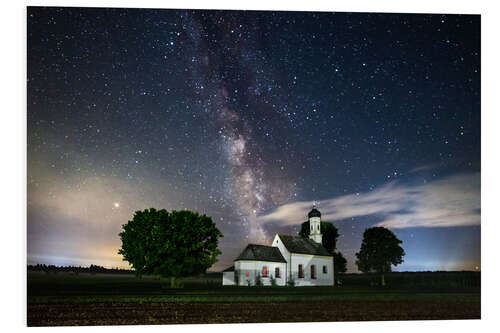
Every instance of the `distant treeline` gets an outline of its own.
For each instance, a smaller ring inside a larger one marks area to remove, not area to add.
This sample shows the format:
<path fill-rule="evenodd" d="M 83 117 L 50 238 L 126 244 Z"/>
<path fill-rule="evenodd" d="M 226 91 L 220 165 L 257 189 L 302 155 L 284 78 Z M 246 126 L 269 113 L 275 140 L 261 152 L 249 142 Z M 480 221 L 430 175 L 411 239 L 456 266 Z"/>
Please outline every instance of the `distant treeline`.
<path fill-rule="evenodd" d="M 384 274 L 387 285 L 395 287 L 399 286 L 406 287 L 414 287 L 418 288 L 425 287 L 433 288 L 435 287 L 440 288 L 444 287 L 455 288 L 480 288 L 481 276 L 480 272 L 472 271 L 427 271 L 425 272 L 393 272 Z M 372 273 L 366 273 L 360 274 L 351 273 L 347 274 L 342 274 L 336 277 L 344 286 L 365 286 L 370 285 L 374 286 L 380 284 L 380 274 Z"/>
<path fill-rule="evenodd" d="M 101 266 L 95 265 L 90 265 L 89 267 L 73 266 L 58 266 L 52 265 L 39 264 L 35 265 L 28 265 L 27 268 L 28 271 L 36 272 L 55 273 L 71 273 L 75 274 L 84 273 L 96 274 L 97 273 L 120 274 L 130 274 L 135 272 L 133 270 L 116 268 L 106 268 Z"/>

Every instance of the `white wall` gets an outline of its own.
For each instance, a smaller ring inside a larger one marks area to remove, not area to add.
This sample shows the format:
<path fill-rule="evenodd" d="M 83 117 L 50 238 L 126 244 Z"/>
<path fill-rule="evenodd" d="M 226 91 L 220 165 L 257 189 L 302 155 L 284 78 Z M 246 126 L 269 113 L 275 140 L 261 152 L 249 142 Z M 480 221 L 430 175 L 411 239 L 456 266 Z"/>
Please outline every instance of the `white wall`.
<path fill-rule="evenodd" d="M 271 245 L 279 248 L 287 263 L 269 262 L 260 261 L 242 260 L 235 261 L 235 275 L 233 281 L 237 280 L 240 286 L 254 285 L 257 274 L 261 274 L 261 279 L 264 285 L 271 285 L 270 278 L 272 275 L 274 277 L 276 267 L 280 267 L 280 278 L 276 278 L 277 285 L 286 285 L 291 276 L 294 281 L 296 286 L 304 286 L 327 285 L 332 286 L 334 280 L 333 257 L 300 254 L 290 253 L 284 246 L 278 235 L 276 235 Z M 262 278 L 262 266 L 268 266 L 269 278 Z M 298 265 L 303 264 L 304 278 L 298 278 Z M 311 279 L 311 265 L 315 265 L 316 271 L 316 279 Z M 327 268 L 327 274 L 323 273 L 323 268 L 324 264 Z"/>
<path fill-rule="evenodd" d="M 278 235 L 276 235 L 273 241 L 272 246 L 278 247 L 288 264 L 287 267 L 288 271 L 287 280 L 291 277 L 294 281 L 296 286 L 332 285 L 333 285 L 334 274 L 333 263 L 333 257 L 307 255 L 291 253 L 286 249 Z M 303 264 L 304 278 L 298 279 L 298 264 Z M 316 265 L 316 279 L 311 279 L 310 265 Z M 323 274 L 323 265 L 327 265 L 327 273 Z"/>
<path fill-rule="evenodd" d="M 263 285 L 271 285 L 271 276 L 276 278 L 277 285 L 286 285 L 286 271 L 287 263 L 272 262 L 258 261 L 243 260 L 235 261 L 235 273 L 237 277 L 238 281 L 238 285 L 243 286 L 247 286 L 249 282 L 251 286 L 254 285 L 256 277 L 259 273 Z M 267 266 L 268 270 L 268 277 L 262 277 L 262 270 L 263 266 Z M 280 277 L 275 277 L 275 268 L 279 266 L 280 272 Z"/>
<path fill-rule="evenodd" d="M 277 233 L 271 245 L 278 248 L 283 256 L 287 262 L 287 271 L 285 285 L 288 281 L 291 273 L 290 267 L 291 268 L 289 264 L 291 260 L 291 253 L 286 249 L 278 235 Z"/>
<path fill-rule="evenodd" d="M 235 285 L 235 281 L 234 276 L 235 276 L 234 271 L 230 271 L 226 272 L 223 272 L 223 276 L 222 283 L 224 285 Z"/>
<path fill-rule="evenodd" d="M 333 278 L 334 274 L 333 267 L 333 261 L 332 257 L 328 257 L 308 255 L 296 254 L 291 254 L 291 277 L 294 281 L 296 286 L 304 286 L 333 285 Z M 303 271 L 303 278 L 298 278 L 298 265 L 302 263 Z M 311 279 L 311 266 L 315 264 L 316 279 Z M 327 269 L 327 274 L 323 273 L 323 266 L 325 265 Z"/>

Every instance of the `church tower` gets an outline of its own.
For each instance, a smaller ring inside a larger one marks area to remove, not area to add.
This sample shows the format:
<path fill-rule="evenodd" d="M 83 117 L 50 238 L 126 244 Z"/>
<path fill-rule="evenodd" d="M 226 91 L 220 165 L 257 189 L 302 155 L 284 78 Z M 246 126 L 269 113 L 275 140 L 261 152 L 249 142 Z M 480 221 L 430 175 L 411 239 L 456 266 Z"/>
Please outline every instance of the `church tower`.
<path fill-rule="evenodd" d="M 309 238 L 313 240 L 317 243 L 322 244 L 322 236 L 320 224 L 321 222 L 321 213 L 316 208 L 316 204 L 315 206 L 314 204 L 312 209 L 308 214 L 309 221 L 310 225 L 310 233 Z"/>

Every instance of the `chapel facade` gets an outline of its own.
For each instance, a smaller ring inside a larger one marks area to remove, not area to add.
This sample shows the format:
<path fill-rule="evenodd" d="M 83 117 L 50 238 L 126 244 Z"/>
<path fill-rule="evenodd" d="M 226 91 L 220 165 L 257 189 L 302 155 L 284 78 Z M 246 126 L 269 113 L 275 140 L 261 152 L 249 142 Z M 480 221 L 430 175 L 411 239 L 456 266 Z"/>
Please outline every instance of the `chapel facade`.
<path fill-rule="evenodd" d="M 322 237 L 320 225 L 321 221 L 321 214 L 314 205 L 308 216 L 310 227 L 310 238 L 280 234 L 276 234 L 271 245 L 249 244 L 234 261 L 234 265 L 223 271 L 223 285 L 253 286 L 259 280 L 265 285 L 271 285 L 273 279 L 277 285 L 311 286 L 328 285 L 334 285 L 334 275 L 333 256 L 322 245 Z"/>

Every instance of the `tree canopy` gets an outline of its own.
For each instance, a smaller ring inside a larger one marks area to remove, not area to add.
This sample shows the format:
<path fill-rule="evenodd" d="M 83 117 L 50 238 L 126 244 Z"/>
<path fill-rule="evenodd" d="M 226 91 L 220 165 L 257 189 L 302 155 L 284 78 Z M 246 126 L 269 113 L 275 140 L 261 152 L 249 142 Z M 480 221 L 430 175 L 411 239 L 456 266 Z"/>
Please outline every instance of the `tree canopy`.
<path fill-rule="evenodd" d="M 397 238 L 393 232 L 386 228 L 382 227 L 373 227 L 365 230 L 360 250 L 356 255 L 357 259 L 356 264 L 361 272 L 371 272 L 373 271 L 381 273 L 381 284 L 385 286 L 384 273 L 391 271 L 391 265 L 395 266 L 402 263 L 405 253 L 403 249 L 400 245 L 403 242 Z"/>
<path fill-rule="evenodd" d="M 332 223 L 328 222 L 320 222 L 320 228 L 322 235 L 322 244 L 330 253 L 334 253 L 336 247 L 336 243 L 339 236 L 338 230 Z M 306 238 L 310 236 L 310 226 L 309 221 L 305 221 L 307 222 L 302 223 L 301 228 L 299 235 Z"/>
<path fill-rule="evenodd" d="M 337 251 L 336 250 L 333 254 L 334 260 L 334 272 L 337 273 L 345 273 L 347 270 L 347 261 L 344 257 L 341 252 Z"/>
<path fill-rule="evenodd" d="M 122 246 L 118 253 L 122 255 L 124 260 L 129 262 L 138 276 L 149 274 L 171 278 L 172 288 L 175 284 L 175 278 L 202 273 L 217 261 L 217 256 L 222 253 L 218 248 L 218 239 L 223 236 L 210 217 L 186 210 L 168 212 L 164 209 L 158 210 L 152 208 L 141 211 L 136 211 L 132 219 L 122 226 L 122 231 L 119 235 L 122 241 Z"/>

